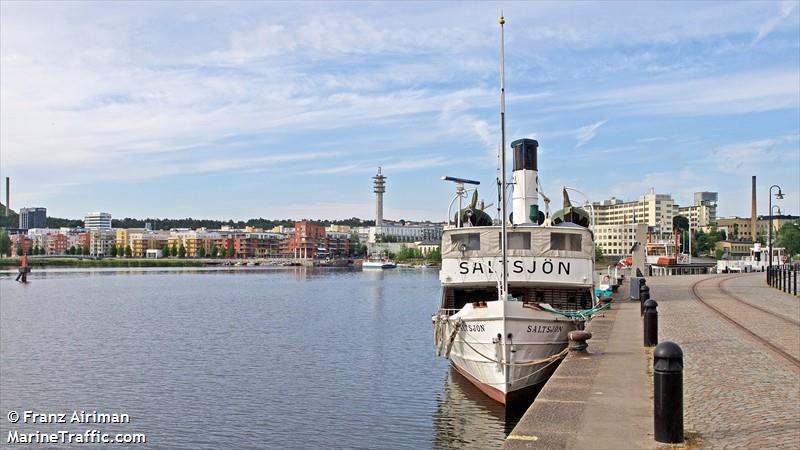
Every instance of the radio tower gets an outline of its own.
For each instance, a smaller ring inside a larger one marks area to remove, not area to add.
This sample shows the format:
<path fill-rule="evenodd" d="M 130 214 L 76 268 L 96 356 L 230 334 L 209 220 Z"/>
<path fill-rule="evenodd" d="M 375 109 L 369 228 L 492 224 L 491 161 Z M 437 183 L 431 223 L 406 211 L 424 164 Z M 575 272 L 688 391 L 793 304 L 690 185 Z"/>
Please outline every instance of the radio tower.
<path fill-rule="evenodd" d="M 385 181 L 386 177 L 381 174 L 381 167 L 378 167 L 378 173 L 373 177 L 374 183 L 374 193 L 376 194 L 375 225 L 377 227 L 382 227 L 383 219 L 383 195 L 385 192 Z"/>

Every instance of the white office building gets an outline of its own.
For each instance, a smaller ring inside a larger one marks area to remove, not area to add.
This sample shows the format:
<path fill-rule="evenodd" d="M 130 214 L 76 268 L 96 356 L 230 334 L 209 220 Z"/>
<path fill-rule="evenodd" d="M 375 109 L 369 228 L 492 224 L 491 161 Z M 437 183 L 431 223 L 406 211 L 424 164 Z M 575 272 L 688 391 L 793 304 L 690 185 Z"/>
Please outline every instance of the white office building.
<path fill-rule="evenodd" d="M 112 229 L 112 217 L 110 213 L 100 212 L 90 212 L 85 215 L 84 222 L 84 228 L 88 230 L 95 229 Z"/>
<path fill-rule="evenodd" d="M 702 229 L 716 223 L 717 217 L 717 192 L 696 192 L 694 195 L 694 203 L 692 206 L 680 207 L 678 209 L 677 214 L 688 218 L 691 230 Z"/>
<path fill-rule="evenodd" d="M 620 225 L 634 223 L 646 223 L 657 232 L 667 233 L 671 231 L 673 218 L 677 210 L 674 200 L 669 194 L 656 194 L 652 188 L 649 192 L 636 201 L 624 201 L 614 198 L 600 202 L 593 203 L 596 225 Z"/>
<path fill-rule="evenodd" d="M 625 201 L 614 198 L 600 202 L 593 203 L 595 218 L 595 244 L 602 249 L 603 254 L 620 256 L 629 255 L 635 240 L 636 224 L 645 222 L 653 233 L 671 233 L 673 226 L 673 218 L 677 213 L 677 206 L 670 194 L 658 194 L 651 188 L 649 192 L 635 201 Z"/>
<path fill-rule="evenodd" d="M 432 241 L 441 240 L 443 228 L 443 224 L 427 222 L 403 223 L 395 222 L 391 222 L 384 220 L 382 226 L 377 226 L 369 227 L 367 243 L 386 242 L 403 242 L 410 243 L 420 241 Z"/>

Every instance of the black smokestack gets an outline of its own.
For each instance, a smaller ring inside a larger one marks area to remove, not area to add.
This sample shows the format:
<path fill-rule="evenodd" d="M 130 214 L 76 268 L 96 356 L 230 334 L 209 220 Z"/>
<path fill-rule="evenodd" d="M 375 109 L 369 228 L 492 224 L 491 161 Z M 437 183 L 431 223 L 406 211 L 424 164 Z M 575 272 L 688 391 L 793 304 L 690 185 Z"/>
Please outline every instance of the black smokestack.
<path fill-rule="evenodd" d="M 520 139 L 511 143 L 513 151 L 513 171 L 524 170 L 537 170 L 537 159 L 538 141 L 531 139 Z"/>

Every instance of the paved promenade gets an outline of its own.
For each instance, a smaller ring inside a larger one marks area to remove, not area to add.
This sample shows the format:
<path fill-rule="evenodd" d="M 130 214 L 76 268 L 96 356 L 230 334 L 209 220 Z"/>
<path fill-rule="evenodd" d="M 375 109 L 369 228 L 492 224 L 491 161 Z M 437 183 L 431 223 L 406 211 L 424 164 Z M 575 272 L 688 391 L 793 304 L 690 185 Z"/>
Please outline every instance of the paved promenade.
<path fill-rule="evenodd" d="M 559 367 L 505 442 L 504 449 L 541 448 L 622 449 L 653 448 L 651 387 L 647 372 L 648 361 L 642 343 L 642 328 L 638 303 L 617 301 L 604 317 L 598 317 L 590 323 L 588 330 L 592 332 L 588 355 L 572 353 Z"/>
<path fill-rule="evenodd" d="M 685 430 L 700 437 L 699 448 L 800 448 L 800 374 L 795 366 L 696 300 L 691 291 L 692 285 L 700 280 L 696 291 L 705 299 L 709 299 L 755 333 L 765 337 L 796 357 L 800 354 L 800 327 L 745 306 L 730 297 L 724 298 L 725 291 L 745 301 L 794 321 L 800 320 L 800 300 L 766 286 L 764 273 L 738 275 L 715 275 L 647 278 L 652 297 L 659 302 L 659 341 L 672 340 L 680 344 L 684 352 L 684 380 Z M 720 292 L 716 285 L 719 280 L 724 291 Z"/>
<path fill-rule="evenodd" d="M 684 351 L 684 425 L 689 448 L 775 449 L 800 449 L 800 299 L 768 287 L 763 273 L 662 277 L 647 277 L 652 296 L 659 304 L 659 341 L 671 340 L 678 343 Z M 590 326 L 594 336 L 589 342 L 590 356 L 570 355 L 560 366 L 504 444 L 505 449 L 530 448 L 632 449 L 659 447 L 653 438 L 651 361 L 642 346 L 642 329 L 638 303 L 624 300 L 626 292 L 622 292 L 622 298 L 605 317 L 594 320 Z M 718 309 L 730 317 L 725 319 L 711 308 Z"/>

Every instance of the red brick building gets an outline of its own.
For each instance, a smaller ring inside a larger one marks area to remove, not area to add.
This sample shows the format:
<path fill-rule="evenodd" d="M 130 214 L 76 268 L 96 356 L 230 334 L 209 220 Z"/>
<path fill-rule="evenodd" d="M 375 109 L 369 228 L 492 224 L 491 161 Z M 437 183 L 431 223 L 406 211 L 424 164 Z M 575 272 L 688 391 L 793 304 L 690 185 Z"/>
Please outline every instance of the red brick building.
<path fill-rule="evenodd" d="M 318 248 L 325 248 L 326 232 L 324 226 L 311 223 L 306 220 L 295 223 L 295 231 L 294 235 L 289 237 L 286 248 L 287 256 L 301 258 L 307 258 L 312 259 L 316 257 Z"/>
<path fill-rule="evenodd" d="M 321 225 L 314 224 L 306 220 L 295 223 L 295 230 L 294 234 L 289 236 L 284 252 L 287 257 L 314 259 L 315 258 L 325 258 L 331 256 L 347 256 L 350 252 L 350 240 L 348 234 L 337 232 L 327 233 L 325 227 Z"/>

